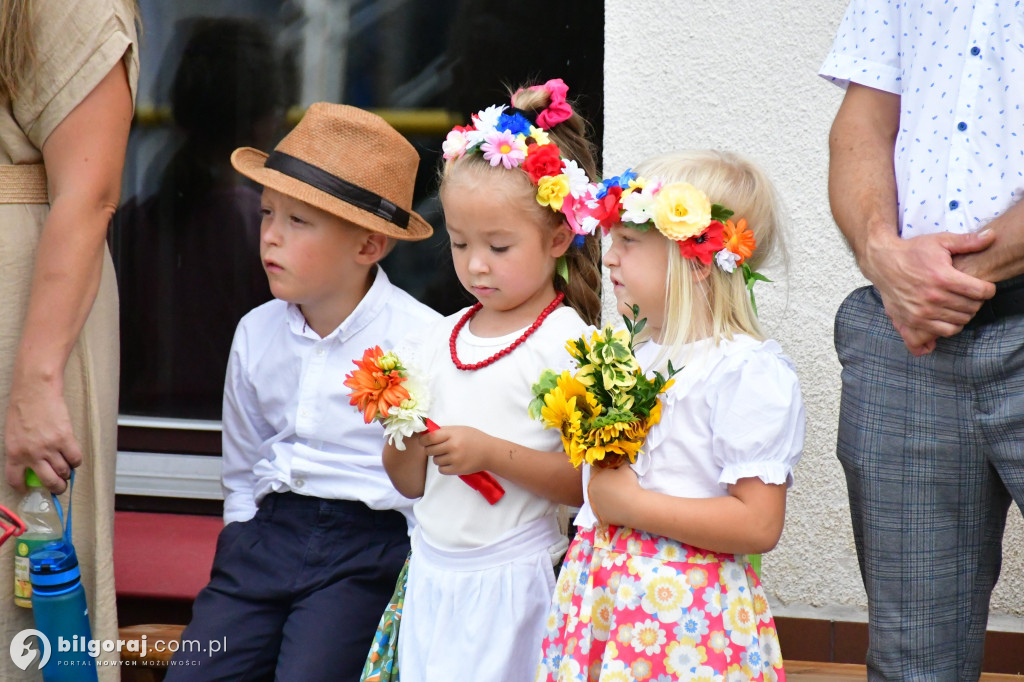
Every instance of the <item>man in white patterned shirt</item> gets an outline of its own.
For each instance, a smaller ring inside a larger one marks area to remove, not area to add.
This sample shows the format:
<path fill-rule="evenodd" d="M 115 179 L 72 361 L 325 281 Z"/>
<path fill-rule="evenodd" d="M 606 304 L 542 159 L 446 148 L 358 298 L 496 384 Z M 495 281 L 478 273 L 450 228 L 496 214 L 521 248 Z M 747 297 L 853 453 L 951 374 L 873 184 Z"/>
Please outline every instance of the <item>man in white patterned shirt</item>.
<path fill-rule="evenodd" d="M 891 0 L 852 0 L 820 74 L 847 89 L 831 133 L 830 197 L 834 216 L 871 285 L 851 293 L 837 313 L 835 345 L 844 369 L 837 452 L 846 472 L 855 539 L 869 604 L 869 679 L 971 680 L 980 675 L 990 593 L 999 575 L 1002 534 L 1010 501 L 1024 503 L 1024 208 L 1024 97 L 1018 84 L 1024 69 L 1024 13 L 1019 2 L 902 2 Z"/>

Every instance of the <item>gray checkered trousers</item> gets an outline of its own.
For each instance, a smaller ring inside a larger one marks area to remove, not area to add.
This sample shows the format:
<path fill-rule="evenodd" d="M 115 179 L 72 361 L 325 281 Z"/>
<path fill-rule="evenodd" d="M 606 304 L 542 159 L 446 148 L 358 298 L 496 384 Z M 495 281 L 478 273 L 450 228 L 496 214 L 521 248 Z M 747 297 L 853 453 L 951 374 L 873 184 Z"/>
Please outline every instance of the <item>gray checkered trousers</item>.
<path fill-rule="evenodd" d="M 935 351 L 918 359 L 910 355 L 886 314 L 876 289 L 866 286 L 851 293 L 837 311 L 834 342 L 843 368 L 837 452 L 846 474 L 856 548 L 869 603 L 868 679 L 962 682 L 980 677 L 990 595 L 999 575 L 1004 527 L 1011 500 L 1024 504 L 1024 313 L 987 305 L 958 336 L 938 340 Z M 1024 277 L 1000 285 L 997 299 L 1008 291 L 1024 294 Z"/>

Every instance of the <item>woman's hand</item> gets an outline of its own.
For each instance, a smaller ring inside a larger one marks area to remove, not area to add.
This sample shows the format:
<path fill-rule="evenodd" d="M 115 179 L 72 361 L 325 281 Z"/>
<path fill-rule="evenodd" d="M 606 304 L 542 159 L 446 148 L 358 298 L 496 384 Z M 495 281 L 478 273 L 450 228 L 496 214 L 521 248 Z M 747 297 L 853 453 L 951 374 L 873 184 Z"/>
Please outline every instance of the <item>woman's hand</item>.
<path fill-rule="evenodd" d="M 50 209 L 43 226 L 36 251 L 29 301 L 14 367 L 4 438 L 6 449 L 5 475 L 10 486 L 24 492 L 24 468 L 30 465 L 51 492 L 62 492 L 71 469 L 82 463 L 82 453 L 72 433 L 68 409 L 63 396 L 63 373 L 69 357 L 90 312 L 101 282 L 108 226 L 119 201 L 121 176 L 134 106 L 125 65 L 121 59 L 92 91 L 56 126 L 43 143 L 41 151 L 47 175 Z"/>
<path fill-rule="evenodd" d="M 12 386 L 11 396 L 6 418 L 5 442 L 6 454 L 5 473 L 8 483 L 22 493 L 25 489 L 25 468 L 32 468 L 46 488 L 55 494 L 63 492 L 72 469 L 83 463 L 81 450 L 73 434 L 68 410 L 61 389 L 53 384 L 40 381 L 15 381 Z"/>
<path fill-rule="evenodd" d="M 461 426 L 444 426 L 432 432 L 420 434 L 420 441 L 425 449 L 427 456 L 432 457 L 440 473 L 447 475 L 462 475 L 475 473 L 489 468 L 488 463 L 494 439 L 476 428 Z"/>
<path fill-rule="evenodd" d="M 588 487 L 588 496 L 591 507 L 601 524 L 634 527 L 631 517 L 632 504 L 643 492 L 636 474 L 627 464 L 614 469 L 592 468 L 590 481 Z"/>

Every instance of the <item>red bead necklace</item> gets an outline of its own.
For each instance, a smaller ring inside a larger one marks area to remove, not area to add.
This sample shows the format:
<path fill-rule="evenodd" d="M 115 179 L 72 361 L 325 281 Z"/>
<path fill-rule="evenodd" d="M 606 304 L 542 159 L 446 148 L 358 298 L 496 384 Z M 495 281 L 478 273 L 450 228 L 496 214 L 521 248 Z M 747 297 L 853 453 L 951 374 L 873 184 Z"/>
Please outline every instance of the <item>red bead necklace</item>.
<path fill-rule="evenodd" d="M 559 291 L 553 301 L 545 308 L 534 322 L 510 345 L 484 360 L 476 363 L 464 364 L 457 358 L 456 343 L 459 332 L 482 307 L 480 302 L 475 303 L 456 324 L 451 334 L 449 344 L 451 357 L 454 364 L 459 370 L 468 371 L 476 370 L 487 366 L 510 353 L 521 344 L 540 327 L 541 323 L 560 305 L 566 295 Z"/>

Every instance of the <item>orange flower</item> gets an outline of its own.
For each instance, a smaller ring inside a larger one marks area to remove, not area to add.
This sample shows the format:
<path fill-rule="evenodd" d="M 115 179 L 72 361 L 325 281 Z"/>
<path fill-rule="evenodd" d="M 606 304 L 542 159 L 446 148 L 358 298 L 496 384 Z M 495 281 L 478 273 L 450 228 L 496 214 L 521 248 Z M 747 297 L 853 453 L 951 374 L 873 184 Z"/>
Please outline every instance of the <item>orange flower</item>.
<path fill-rule="evenodd" d="M 379 345 L 365 351 L 362 360 L 353 360 L 358 369 L 346 375 L 344 385 L 352 389 L 350 396 L 350 404 L 357 406 L 363 413 L 365 423 L 369 423 L 376 418 L 382 419 L 387 417 L 390 409 L 399 405 L 411 396 L 401 384 L 406 380 L 399 372 L 381 369 L 377 363 L 384 354 Z"/>
<path fill-rule="evenodd" d="M 739 256 L 737 263 L 742 264 L 746 258 L 750 257 L 756 247 L 756 241 L 752 231 L 748 229 L 746 219 L 740 219 L 735 225 L 731 219 L 726 221 L 723 234 L 724 240 L 724 247 Z"/>

